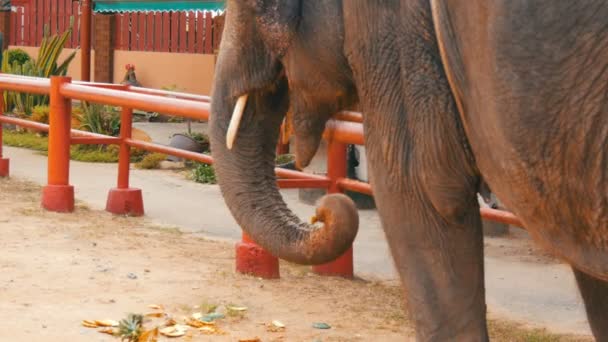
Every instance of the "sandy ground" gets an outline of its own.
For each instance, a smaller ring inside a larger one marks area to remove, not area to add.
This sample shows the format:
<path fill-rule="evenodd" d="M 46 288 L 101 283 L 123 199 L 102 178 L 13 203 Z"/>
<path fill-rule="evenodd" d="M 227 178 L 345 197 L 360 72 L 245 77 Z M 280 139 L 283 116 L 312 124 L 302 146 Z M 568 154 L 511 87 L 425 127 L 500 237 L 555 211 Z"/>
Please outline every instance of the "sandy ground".
<path fill-rule="evenodd" d="M 231 244 L 203 239 L 190 234 L 181 234 L 177 229 L 152 223 L 143 218 L 124 218 L 89 209 L 80 203 L 75 214 L 59 214 L 46 212 L 39 208 L 40 187 L 13 179 L 0 181 L 0 229 L 3 233 L 0 248 L 0 341 L 119 341 L 115 337 L 81 326 L 81 320 L 122 319 L 129 313 L 148 313 L 150 304 L 162 305 L 165 312 L 180 323 L 184 317 L 217 305 L 220 312 L 229 304 L 248 308 L 243 314 L 229 315 L 216 323 L 225 335 L 206 335 L 191 327 L 185 337 L 170 340 L 177 341 L 236 341 L 258 337 L 262 341 L 400 341 L 413 339 L 411 325 L 403 308 L 402 290 L 396 284 L 359 279 L 352 281 L 335 278 L 319 277 L 310 273 L 308 267 L 281 264 L 282 279 L 269 281 L 237 274 L 234 270 L 234 249 Z M 495 341 L 552 341 L 586 341 L 590 337 L 546 335 L 543 331 L 527 330 L 520 325 L 495 319 L 490 325 Z M 517 250 L 506 241 L 502 246 L 486 246 L 492 253 L 517 255 Z M 269 331 L 267 324 L 277 319 L 287 327 L 279 332 Z M 332 329 L 323 330 L 312 328 L 315 322 L 328 323 Z M 145 326 L 151 328 L 164 322 L 164 318 L 146 322 Z"/>

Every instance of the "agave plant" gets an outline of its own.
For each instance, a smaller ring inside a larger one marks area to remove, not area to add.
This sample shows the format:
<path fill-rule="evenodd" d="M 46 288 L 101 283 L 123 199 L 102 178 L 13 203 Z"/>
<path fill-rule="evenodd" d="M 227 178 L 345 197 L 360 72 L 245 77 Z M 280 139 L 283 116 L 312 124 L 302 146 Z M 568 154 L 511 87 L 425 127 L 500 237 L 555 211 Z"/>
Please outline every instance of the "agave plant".
<path fill-rule="evenodd" d="M 69 65 L 75 57 L 77 50 L 73 51 L 60 65 L 58 62 L 59 57 L 69 37 L 71 36 L 73 29 L 74 18 L 71 16 L 69 28 L 60 35 L 55 35 L 51 36 L 48 25 L 45 25 L 43 39 L 36 59 L 29 60 L 22 64 L 15 62 L 11 65 L 8 58 L 9 54 L 8 50 L 3 53 L 2 66 L 1 68 L 3 73 L 7 73 L 28 76 L 48 78 L 52 76 L 66 76 Z M 5 113 L 11 110 L 28 116 L 31 115 L 33 107 L 41 105 L 48 105 L 49 101 L 48 96 L 43 95 L 9 92 L 5 91 L 3 95 L 5 104 L 4 109 Z"/>

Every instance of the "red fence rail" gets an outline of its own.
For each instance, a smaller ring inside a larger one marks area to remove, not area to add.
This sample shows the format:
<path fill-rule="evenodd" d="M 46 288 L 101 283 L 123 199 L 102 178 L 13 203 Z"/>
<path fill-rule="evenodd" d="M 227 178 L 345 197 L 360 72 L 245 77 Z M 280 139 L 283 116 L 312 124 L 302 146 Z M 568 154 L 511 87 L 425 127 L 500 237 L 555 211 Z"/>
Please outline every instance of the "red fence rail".
<path fill-rule="evenodd" d="M 74 188 L 69 184 L 70 144 L 116 144 L 120 146 L 118 168 L 117 187 L 110 190 L 106 209 L 112 213 L 142 215 L 144 211 L 141 190 L 129 187 L 129 171 L 130 147 L 168 154 L 205 163 L 212 164 L 213 160 L 210 156 L 137 140 L 131 137 L 132 109 L 170 113 L 179 116 L 202 120 L 208 120 L 210 107 L 209 98 L 205 96 L 182 94 L 120 85 L 76 82 L 67 77 L 54 77 L 50 79 L 5 75 L 0 75 L 0 91 L 6 90 L 50 95 L 51 113 L 49 125 L 0 115 L 0 123 L 10 123 L 36 130 L 49 131 L 48 172 L 48 183 L 43 192 L 42 203 L 45 208 L 52 211 L 69 212 L 74 209 Z M 283 188 L 324 188 L 331 192 L 354 191 L 372 195 L 370 184 L 346 178 L 346 144 L 364 144 L 364 138 L 360 114 L 347 112 L 336 116 L 350 121 L 329 120 L 324 136 L 328 141 L 328 171 L 326 176 L 277 168 L 278 185 Z M 122 107 L 120 137 L 113 137 L 70 129 L 71 99 L 89 101 Z M 352 247 L 347 253 L 332 263 L 314 267 L 316 273 L 353 277 Z M 278 261 L 267 253 L 243 253 L 247 255 L 261 255 L 268 262 L 269 268 L 256 266 L 250 262 L 238 263 L 239 249 L 237 249 L 237 269 L 247 273 L 254 272 L 261 276 L 278 277 Z M 511 213 L 482 207 L 480 216 L 490 220 L 521 226 L 521 221 Z M 9 176 L 9 160 L 2 157 L 2 125 L 0 125 L 0 176 Z M 238 248 L 257 248 L 245 235 Z M 0 109 L 4 105 L 0 96 Z"/>
<path fill-rule="evenodd" d="M 223 27 L 223 17 L 213 17 L 211 12 L 195 11 L 184 11 L 182 12 L 136 12 L 116 14 L 115 39 L 115 48 L 120 50 L 212 54 L 218 49 Z M 10 45 L 21 46 L 40 46 L 43 37 L 44 27 L 47 26 L 51 35 L 64 32 L 69 26 L 72 17 L 74 21 L 72 38 L 66 43 L 66 48 L 75 48 L 79 46 L 80 24 L 80 2 L 71 0 L 32 0 L 28 1 L 16 1 L 12 4 L 16 10 L 11 12 L 11 30 L 8 39 Z"/>

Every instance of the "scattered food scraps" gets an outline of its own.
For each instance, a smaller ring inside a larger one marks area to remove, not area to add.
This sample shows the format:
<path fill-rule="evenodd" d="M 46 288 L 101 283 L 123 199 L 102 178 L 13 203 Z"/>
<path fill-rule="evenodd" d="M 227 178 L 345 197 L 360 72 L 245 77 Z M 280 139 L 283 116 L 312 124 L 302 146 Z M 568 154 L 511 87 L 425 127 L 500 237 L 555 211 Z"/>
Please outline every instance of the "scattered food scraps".
<path fill-rule="evenodd" d="M 116 334 L 116 330 L 112 328 L 106 328 L 98 330 L 98 332 L 107 334 L 111 335 L 115 335 Z"/>
<path fill-rule="evenodd" d="M 214 312 L 203 316 L 199 319 L 205 322 L 211 322 L 217 319 L 225 318 L 225 315 L 220 313 L 216 313 Z"/>
<path fill-rule="evenodd" d="M 226 333 L 215 326 L 205 326 L 198 329 L 201 332 L 205 334 L 212 335 L 222 335 Z"/>
<path fill-rule="evenodd" d="M 326 323 L 320 322 L 316 322 L 318 323 L 313 323 L 313 328 L 318 329 L 329 329 L 332 327 Z"/>
<path fill-rule="evenodd" d="M 165 316 L 166 315 L 162 312 L 152 312 L 144 315 L 146 317 L 150 317 L 161 318 Z"/>
<path fill-rule="evenodd" d="M 187 325 L 175 324 L 175 325 L 167 327 L 164 328 L 159 330 L 160 334 L 161 334 L 168 337 L 179 337 L 185 335 L 188 330 L 188 326 Z"/>
<path fill-rule="evenodd" d="M 281 322 L 277 320 L 274 320 L 270 323 L 272 324 L 267 325 L 267 331 L 272 332 L 281 332 L 285 330 L 286 326 Z"/>
<path fill-rule="evenodd" d="M 100 327 L 117 327 L 119 324 L 119 322 L 114 320 L 106 319 L 104 320 L 96 320 L 95 323 Z"/>

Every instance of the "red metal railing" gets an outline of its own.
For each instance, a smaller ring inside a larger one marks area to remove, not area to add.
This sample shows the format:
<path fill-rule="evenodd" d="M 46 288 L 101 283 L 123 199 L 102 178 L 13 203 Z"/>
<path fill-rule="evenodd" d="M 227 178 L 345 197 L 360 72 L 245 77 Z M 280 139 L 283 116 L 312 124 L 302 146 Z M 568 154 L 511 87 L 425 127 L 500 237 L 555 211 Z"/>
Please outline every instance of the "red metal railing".
<path fill-rule="evenodd" d="M 209 97 L 120 85 L 97 83 L 73 82 L 67 77 L 54 77 L 49 79 L 7 75 L 0 75 L 0 91 L 6 90 L 50 95 L 51 112 L 49 125 L 11 117 L 0 115 L 0 123 L 9 123 L 49 133 L 48 170 L 48 183 L 43 192 L 42 205 L 49 210 L 69 213 L 74 207 L 74 189 L 69 183 L 69 149 L 71 144 L 115 144 L 120 146 L 118 168 L 117 187 L 110 190 L 106 208 L 110 213 L 142 215 L 144 211 L 141 190 L 131 188 L 129 184 L 129 173 L 130 147 L 172 155 L 209 164 L 214 162 L 210 156 L 134 139 L 130 136 L 133 109 L 161 112 L 199 120 L 208 120 L 210 108 Z M 328 123 L 323 137 L 328 140 L 327 176 L 315 175 L 298 171 L 276 168 L 280 188 L 326 188 L 330 194 L 347 190 L 373 195 L 370 184 L 346 178 L 346 153 L 348 144 L 364 144 L 362 117 L 360 113 L 342 112 Z M 111 137 L 70 128 L 72 99 L 88 101 L 122 107 L 120 137 Z M 352 247 L 344 256 L 329 264 L 313 267 L 317 273 L 353 277 Z M 521 221 L 511 213 L 482 207 L 481 216 L 486 219 L 521 226 Z M 0 124 L 0 176 L 7 176 L 9 172 L 9 160 L 3 157 L 1 141 L 2 129 Z M 268 277 L 278 277 L 278 269 L 264 275 Z M 250 238 L 243 236 L 243 243 L 251 244 Z M 0 95 L 0 108 L 3 108 L 3 100 Z"/>

